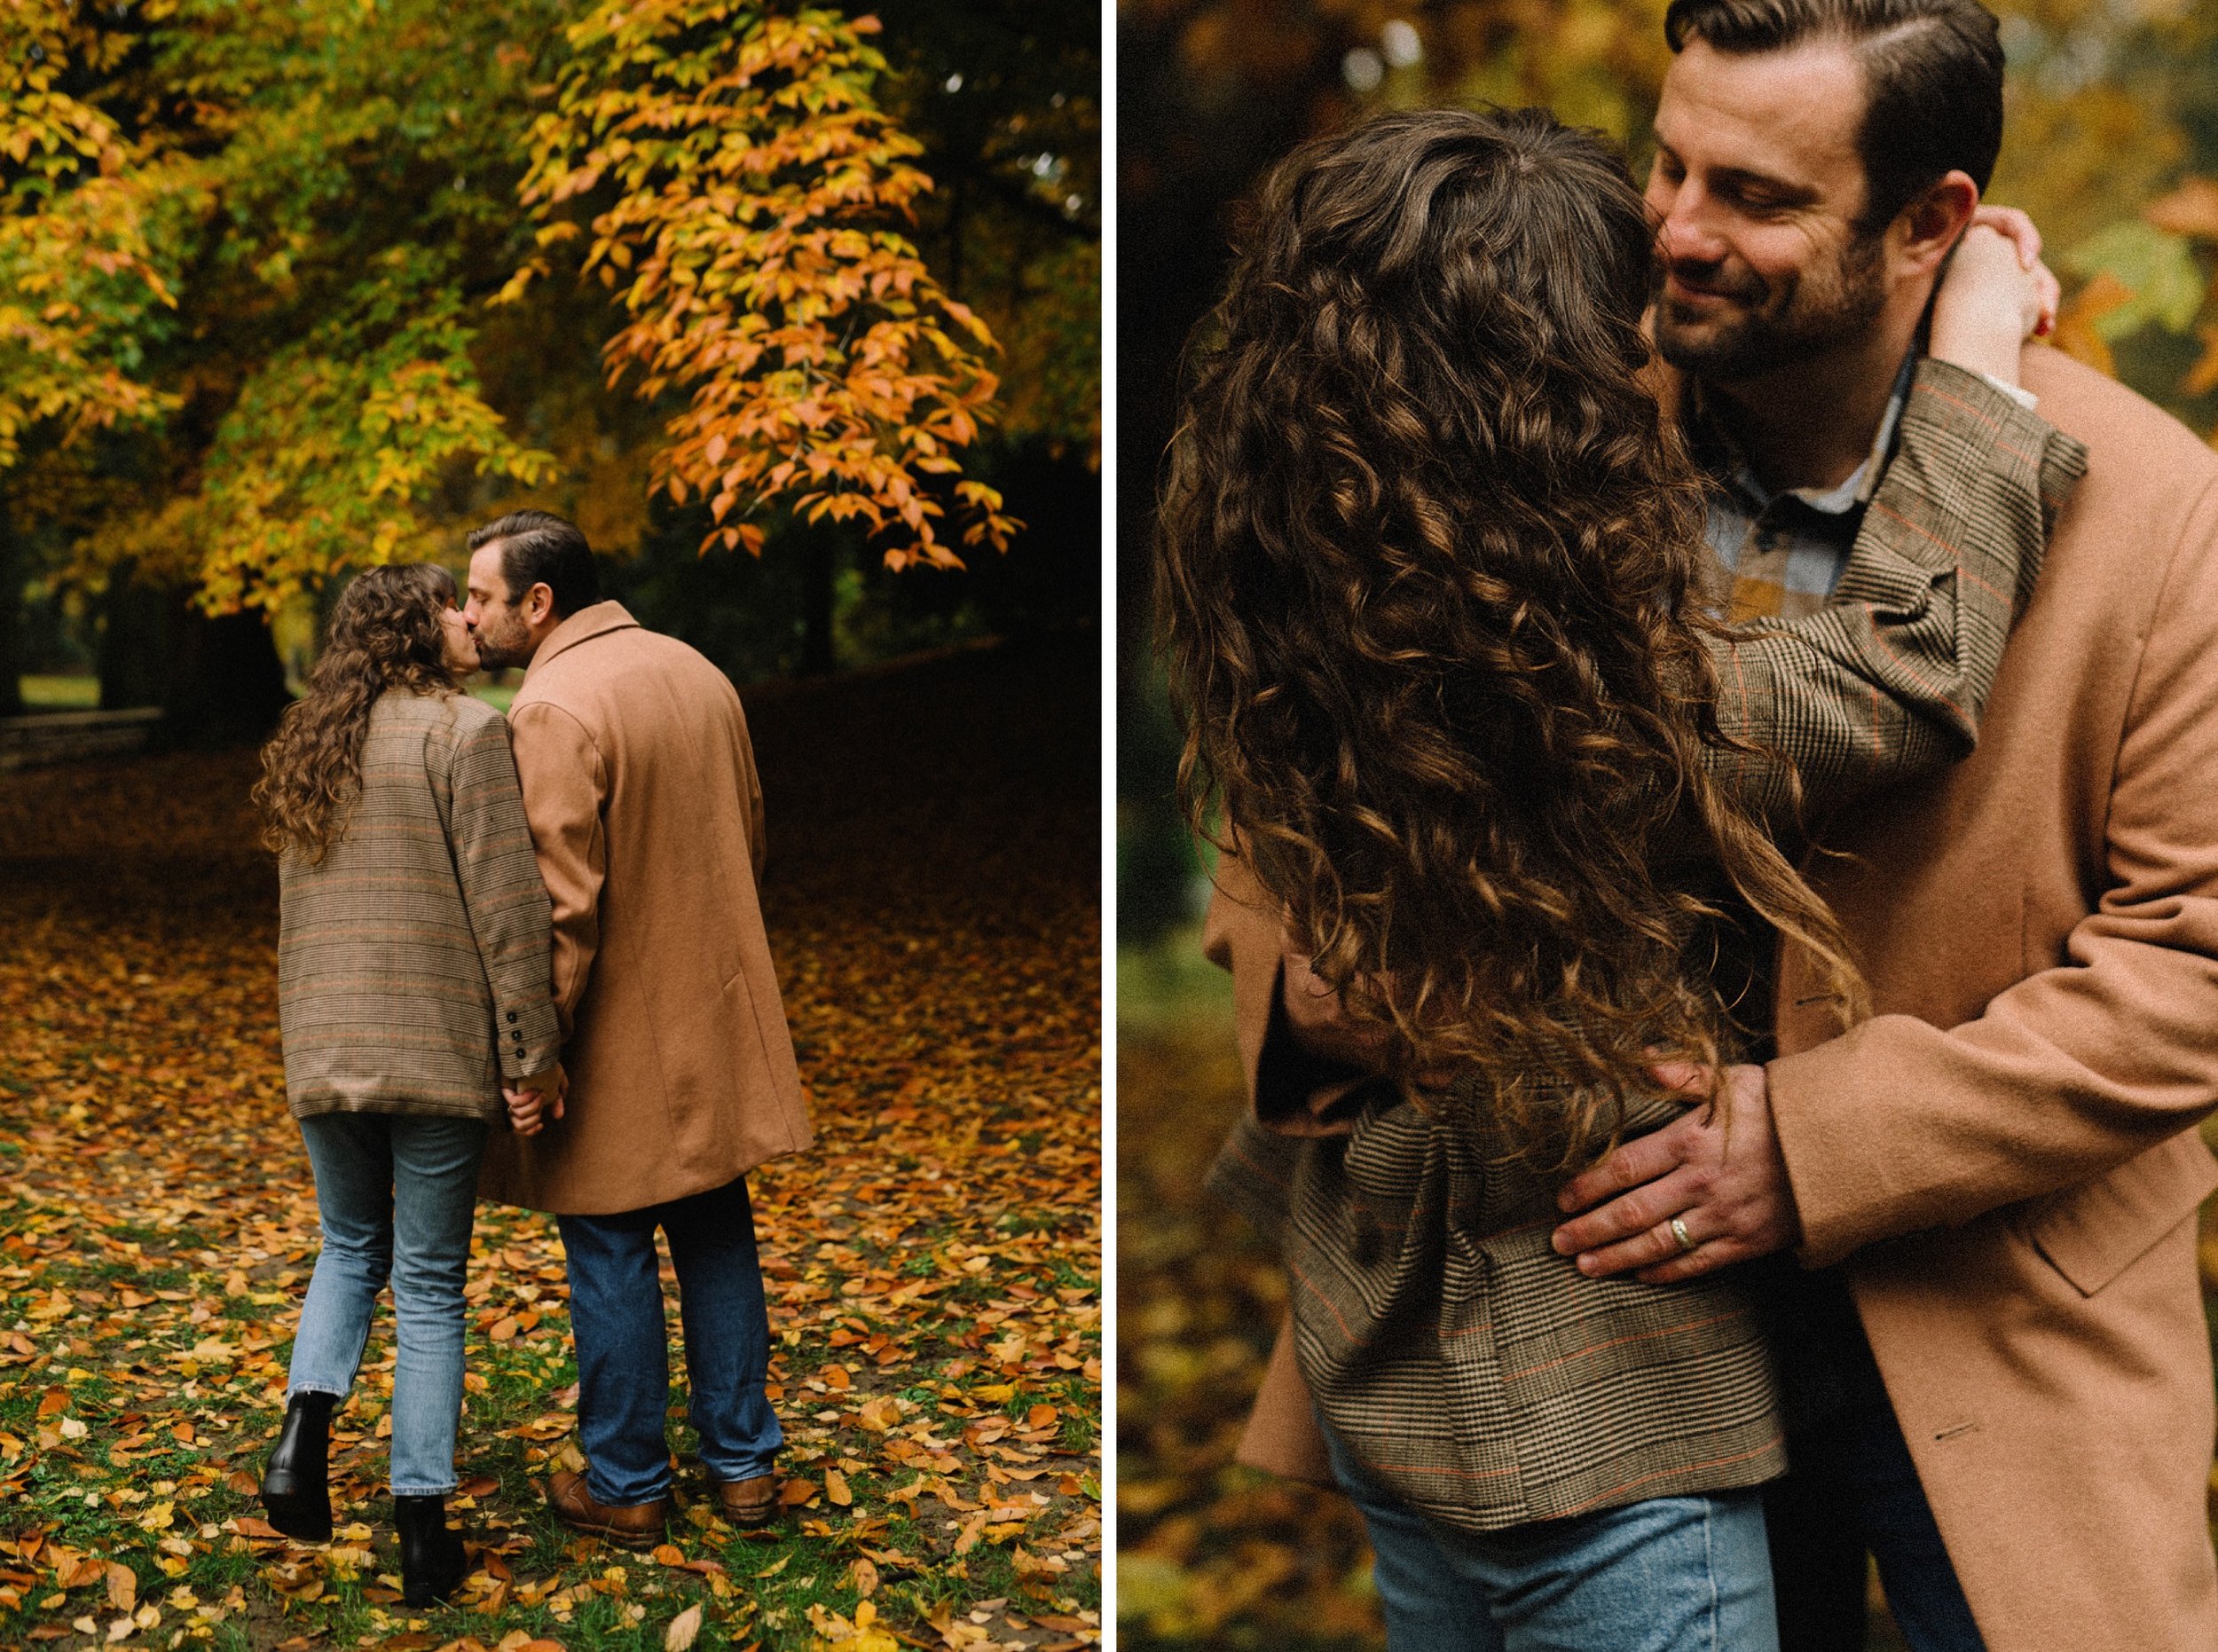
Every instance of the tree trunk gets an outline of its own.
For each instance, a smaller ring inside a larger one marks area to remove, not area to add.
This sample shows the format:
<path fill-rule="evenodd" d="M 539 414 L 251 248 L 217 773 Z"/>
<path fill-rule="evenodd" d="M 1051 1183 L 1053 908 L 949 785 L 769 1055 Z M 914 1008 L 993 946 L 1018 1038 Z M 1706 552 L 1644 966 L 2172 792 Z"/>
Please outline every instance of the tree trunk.
<path fill-rule="evenodd" d="M 20 690 L 23 663 L 21 597 L 25 570 L 21 549 L 4 513 L 0 513 L 0 717 L 20 714 L 24 709 Z"/>
<path fill-rule="evenodd" d="M 803 587 L 803 639 L 799 672 L 804 676 L 829 674 L 835 667 L 834 618 L 837 562 L 835 544 L 828 535 L 819 532 L 807 535 L 804 547 Z"/>
<path fill-rule="evenodd" d="M 104 602 L 97 666 L 100 684 L 99 704 L 105 710 L 168 704 L 176 641 L 185 598 L 182 589 L 142 583 L 124 566 L 113 571 Z"/>
<path fill-rule="evenodd" d="M 254 610 L 210 618 L 191 605 L 184 605 L 168 704 L 170 737 L 200 749 L 257 743 L 267 736 L 290 698 L 282 666 L 264 616 Z"/>

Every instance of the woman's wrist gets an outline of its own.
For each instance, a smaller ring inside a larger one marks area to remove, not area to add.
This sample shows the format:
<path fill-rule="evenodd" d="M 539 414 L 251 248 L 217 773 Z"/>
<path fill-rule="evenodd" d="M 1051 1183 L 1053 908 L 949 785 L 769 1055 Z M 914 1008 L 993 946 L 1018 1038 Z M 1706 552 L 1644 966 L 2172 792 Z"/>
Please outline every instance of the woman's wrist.
<path fill-rule="evenodd" d="M 2016 317 L 1999 326 L 1994 319 L 1964 319 L 1937 312 L 1929 345 L 1931 356 L 2010 386 L 2017 386 L 2023 337 Z"/>

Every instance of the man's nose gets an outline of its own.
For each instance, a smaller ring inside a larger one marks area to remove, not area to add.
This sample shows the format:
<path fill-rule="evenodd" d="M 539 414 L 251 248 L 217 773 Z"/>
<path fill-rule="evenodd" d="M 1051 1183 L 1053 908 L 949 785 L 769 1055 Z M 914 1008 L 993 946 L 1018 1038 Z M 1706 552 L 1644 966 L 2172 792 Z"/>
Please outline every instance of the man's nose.
<path fill-rule="evenodd" d="M 1714 205 L 1698 187 L 1691 183 L 1682 185 L 1674 195 L 1658 229 L 1664 255 L 1668 261 L 1711 264 L 1721 261 L 1729 250 L 1718 224 Z"/>

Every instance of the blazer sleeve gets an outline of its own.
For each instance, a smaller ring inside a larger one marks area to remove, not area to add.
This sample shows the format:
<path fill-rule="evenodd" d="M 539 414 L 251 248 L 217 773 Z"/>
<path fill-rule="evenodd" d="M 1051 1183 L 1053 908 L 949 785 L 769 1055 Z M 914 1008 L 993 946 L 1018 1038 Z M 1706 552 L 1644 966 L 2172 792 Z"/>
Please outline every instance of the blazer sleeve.
<path fill-rule="evenodd" d="M 1798 827 L 1802 812 L 1833 807 L 1883 785 L 1938 770 L 1970 753 L 2016 610 L 2033 587 L 2053 516 L 2085 471 L 2085 448 L 1978 375 L 1930 358 L 1920 362 L 1902 414 L 1899 445 L 1869 506 L 1829 605 L 1812 617 L 1749 629 L 1714 646 L 1720 727 L 1756 751 L 1712 752 L 1711 760 L 1739 795 L 1778 834 Z"/>
<path fill-rule="evenodd" d="M 492 993 L 495 1034 L 503 1076 L 514 1081 L 544 1071 L 558 1058 L 561 1038 L 549 987 L 550 918 L 547 894 L 540 880 L 505 721 L 492 714 L 463 729 L 452 751 L 449 773 L 448 832 L 457 880 Z"/>
<path fill-rule="evenodd" d="M 573 714 L 544 701 L 533 701 L 511 712 L 511 732 L 531 837 L 552 909 L 552 989 L 564 1039 L 573 1031 L 576 1011 L 588 983 L 599 941 L 598 909 L 606 872 L 606 849 L 602 817 L 609 790 L 606 765 L 588 730 Z"/>
<path fill-rule="evenodd" d="M 2083 1183 L 2177 1136 L 2218 1103 L 2218 484 L 2194 505 L 2169 561 L 2133 682 L 2104 821 L 2104 888 L 2093 909 L 2068 934 L 2061 960 L 2002 990 L 1977 1019 L 1947 1029 L 1900 1013 L 1881 1016 L 1838 1038 L 1769 1065 L 1772 1103 L 1804 1227 L 1804 1260 L 1824 1266 L 1878 1239 L 1970 1220 L 1986 1211 Z M 2182 1154 L 2206 1173 L 2207 1156 Z"/>

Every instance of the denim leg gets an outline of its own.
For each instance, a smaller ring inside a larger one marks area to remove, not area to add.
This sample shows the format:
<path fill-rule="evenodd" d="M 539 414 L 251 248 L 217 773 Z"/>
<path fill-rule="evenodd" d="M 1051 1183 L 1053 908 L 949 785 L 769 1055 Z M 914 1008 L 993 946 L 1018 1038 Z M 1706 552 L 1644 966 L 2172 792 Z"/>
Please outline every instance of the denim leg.
<path fill-rule="evenodd" d="M 350 1392 L 365 1346 L 376 1297 L 387 1282 L 392 1255 L 390 1118 L 382 1114 L 326 1113 L 298 1121 L 313 1170 L 322 1239 L 295 1336 L 289 1371 L 288 1395 L 311 1391 L 342 1397 Z"/>
<path fill-rule="evenodd" d="M 1785 1652 L 1865 1652 L 1868 1638 L 1867 1579 L 1869 1560 L 1860 1524 L 1848 1515 L 1838 1481 L 1817 1461 L 1821 1455 L 1797 1435 L 1789 1438 L 1789 1474 L 1765 1487 L 1766 1522 L 1778 1604 L 1781 1644 Z"/>
<path fill-rule="evenodd" d="M 1374 1577 L 1385 1621 L 1389 1652 L 1503 1652 L 1504 1640 L 1491 1617 L 1486 1590 L 1461 1574 L 1443 1546 L 1436 1528 L 1366 1476 L 1335 1433 L 1322 1428 L 1335 1477 L 1364 1518 L 1373 1552 Z"/>
<path fill-rule="evenodd" d="M 1844 1471 L 1853 1515 L 1876 1556 L 1889 1609 L 1912 1652 L 1984 1652 L 1985 1645 L 1942 1540 L 1891 1404 L 1883 1400 L 1853 1412 L 1842 1431 Z"/>
<path fill-rule="evenodd" d="M 455 1490 L 454 1451 L 463 1388 L 466 1278 L 478 1169 L 487 1141 L 487 1125 L 480 1120 L 436 1117 L 395 1117 L 392 1125 L 394 1258 L 391 1276 L 397 1326 L 392 1415 L 391 1485 L 396 1496 L 445 1495 Z"/>
<path fill-rule="evenodd" d="M 572 1329 L 579 1369 L 578 1437 L 589 1464 L 588 1490 L 597 1501 L 615 1507 L 649 1503 L 668 1493 L 671 1481 L 665 1426 L 669 1379 L 668 1351 L 655 1244 L 656 1210 L 610 1215 L 559 1215 L 557 1219 L 567 1256 Z"/>
<path fill-rule="evenodd" d="M 674 1202 L 660 1211 L 680 1291 L 680 1314 L 690 1396 L 689 1416 L 699 1436 L 701 1462 L 718 1479 L 735 1482 L 770 1473 L 783 1435 L 765 1392 L 769 1333 L 749 1194 L 743 1176 L 720 1189 Z"/>
<path fill-rule="evenodd" d="M 1778 1652 L 1776 1620 L 1760 1491 L 1744 1490 L 1652 1499 L 1591 1514 L 1516 1530 L 1486 1548 L 1483 1561 L 1498 1579 L 1494 1610 L 1504 1631 L 1506 1652 L 1585 1652 L 1606 1646 L 1615 1652 Z"/>
<path fill-rule="evenodd" d="M 1753 1490 L 1653 1499 L 1580 1517 L 1540 1522 L 1481 1536 L 1426 1523 L 1375 1483 L 1366 1483 L 1344 1449 L 1328 1436 L 1337 1474 L 1352 1484 L 1372 1538 L 1394 1652 L 1428 1652 L 1433 1648 L 1510 1652 L 1774 1652 L 1778 1645 L 1761 1495 Z"/>

